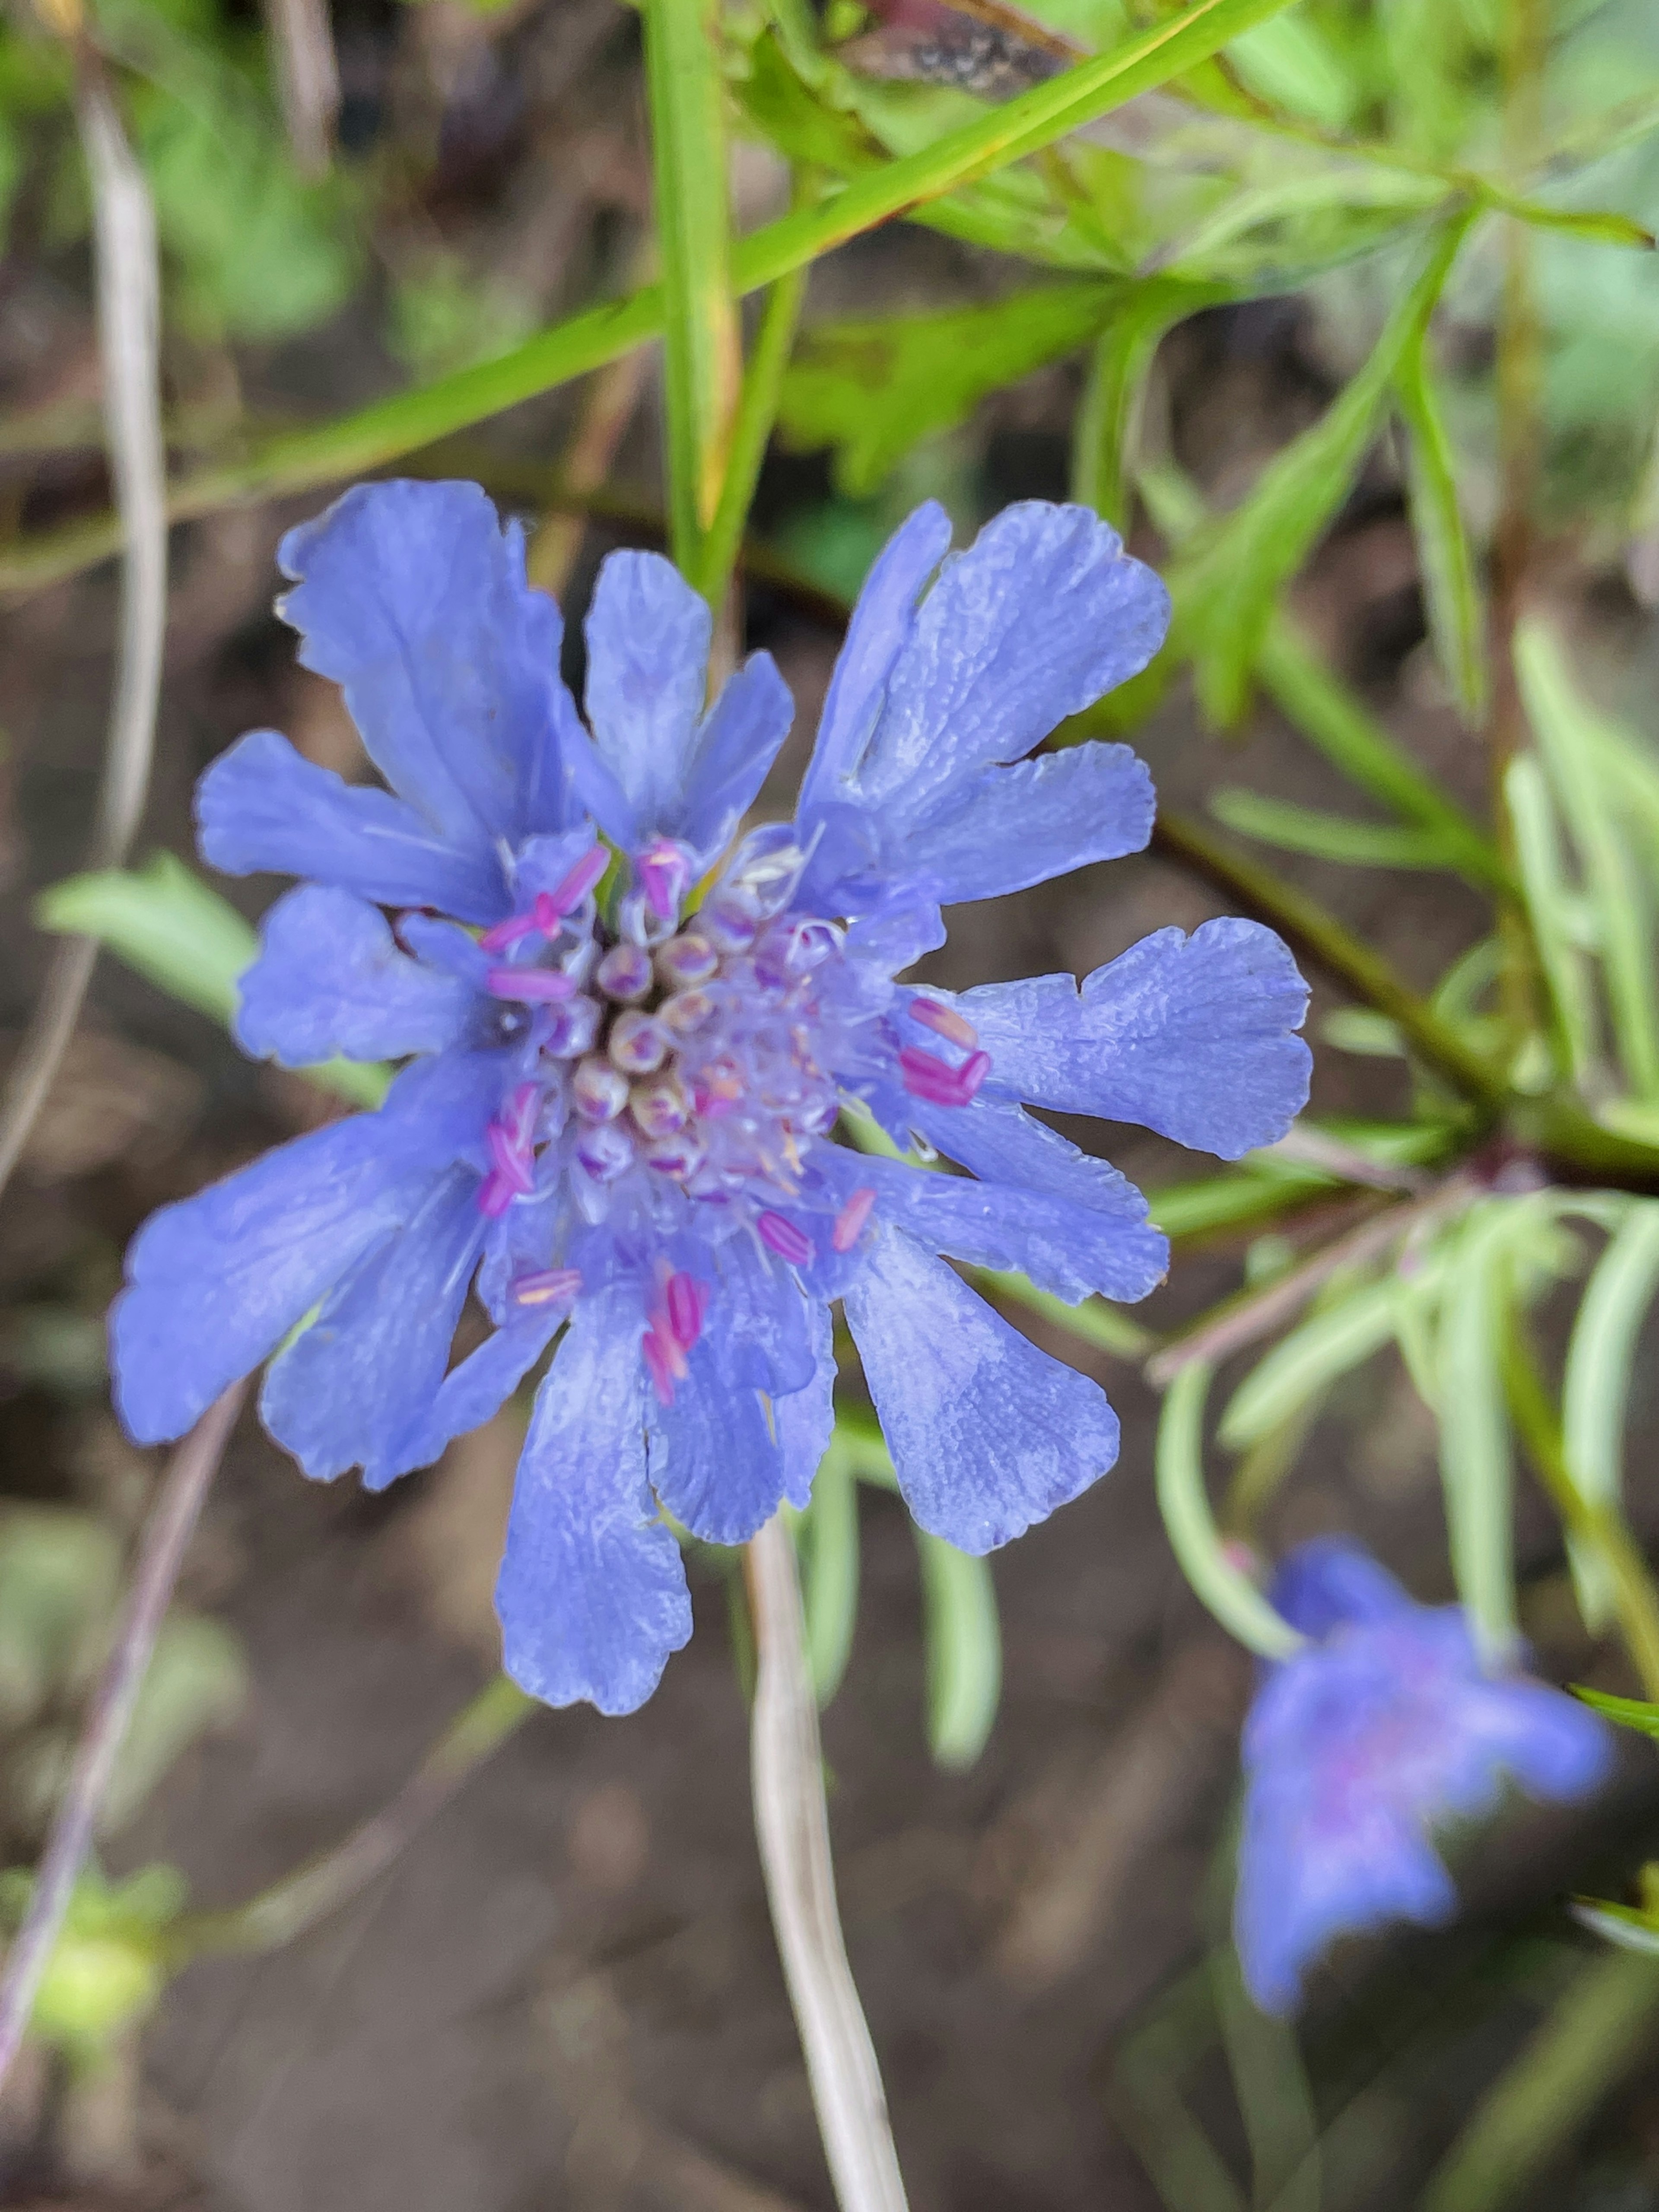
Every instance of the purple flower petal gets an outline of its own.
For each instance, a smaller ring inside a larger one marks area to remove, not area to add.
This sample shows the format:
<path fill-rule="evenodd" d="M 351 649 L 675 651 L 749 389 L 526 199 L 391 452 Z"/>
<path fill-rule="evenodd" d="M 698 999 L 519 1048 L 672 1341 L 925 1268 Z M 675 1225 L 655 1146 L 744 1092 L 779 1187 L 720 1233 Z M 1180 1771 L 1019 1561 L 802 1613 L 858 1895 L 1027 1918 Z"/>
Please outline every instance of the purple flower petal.
<path fill-rule="evenodd" d="M 128 1284 L 111 1310 L 112 1365 L 118 1409 L 129 1432 L 141 1443 L 180 1436 L 231 1382 L 252 1370 L 362 1255 L 418 1209 L 440 1167 L 409 1137 L 389 1141 L 382 1115 L 363 1115 L 326 1127 L 273 1151 L 238 1173 L 152 1215 L 128 1249 Z"/>
<path fill-rule="evenodd" d="M 687 1375 L 676 1384 L 672 1404 L 651 1407 L 647 1450 L 650 1480 L 668 1512 L 704 1541 L 731 1545 L 744 1541 L 773 1516 L 784 1492 L 784 1460 L 759 1390 L 730 1383 L 721 1373 L 714 1347 L 706 1335 L 686 1355 Z"/>
<path fill-rule="evenodd" d="M 683 794 L 677 807 L 643 826 L 685 841 L 706 863 L 726 845 L 744 813 L 754 801 L 792 726 L 794 701 L 769 653 L 757 653 L 731 677 L 697 732 L 686 766 Z"/>
<path fill-rule="evenodd" d="M 1273 933 L 1251 921 L 1227 919 L 1206 923 L 1189 937 L 1173 928 L 1158 931 L 1077 986 L 1064 975 L 976 988 L 959 1001 L 994 1061 L 989 1088 L 1037 1105 L 1142 1124 L 1179 1143 L 1232 1158 L 1282 1136 L 1307 1098 L 1312 1054 L 1295 1032 L 1304 1018 L 1309 992 L 1287 948 Z"/>
<path fill-rule="evenodd" d="M 668 561 L 655 554 L 624 551 L 610 554 L 601 568 L 585 626 L 588 653 L 586 703 L 595 757 L 615 794 L 607 799 L 605 787 L 590 778 L 584 787 L 590 807 L 612 840 L 631 849 L 683 810 L 703 702 L 713 620 L 707 605 Z"/>
<path fill-rule="evenodd" d="M 314 1065 L 338 1054 L 362 1060 L 436 1053 L 459 1038 L 474 1001 L 474 992 L 459 975 L 426 965 L 399 951 L 380 910 L 345 890 L 307 884 L 279 899 L 264 917 L 260 956 L 240 979 L 241 1006 L 234 1024 L 237 1039 L 249 1054 L 290 1066 Z"/>
<path fill-rule="evenodd" d="M 463 850 L 487 855 L 494 842 L 569 826 L 576 817 L 562 746 L 576 728 L 574 706 L 557 676 L 561 626 L 556 607 L 525 581 L 521 534 L 502 530 L 489 497 L 473 483 L 398 481 L 359 486 L 283 539 L 278 558 L 295 584 L 279 610 L 302 635 L 301 663 L 338 683 L 371 758 L 394 789 Z"/>
<path fill-rule="evenodd" d="M 1078 868 L 1142 850 L 1151 836 L 1156 802 L 1149 771 L 1128 746 L 1091 742 L 1060 752 L 985 772 L 969 783 L 957 805 L 928 817 L 895 841 L 895 864 L 928 885 L 942 905 L 1003 896 Z"/>
<path fill-rule="evenodd" d="M 270 1366 L 259 1408 L 267 1428 L 313 1479 L 331 1480 L 355 1465 L 362 1467 L 365 1486 L 374 1491 L 431 1459 L 423 1441 L 446 1371 L 453 1336 L 489 1224 L 478 1209 L 477 1177 L 456 1169 L 432 1191 L 418 1213 L 368 1254 L 331 1293 L 319 1315 Z"/>
<path fill-rule="evenodd" d="M 1168 594 L 1154 572 L 1125 555 L 1117 535 L 1085 507 L 1027 502 L 1008 507 L 987 526 L 969 550 L 947 563 L 917 614 L 910 635 L 892 669 L 877 729 L 856 774 L 861 802 L 888 808 L 912 830 L 955 807 L 966 786 L 990 766 L 1019 761 L 1058 725 L 1143 668 L 1162 642 L 1169 618 Z"/>
<path fill-rule="evenodd" d="M 280 733 L 269 730 L 249 732 L 212 763 L 198 783 L 195 802 L 200 851 L 211 866 L 228 874 L 287 873 L 339 887 L 375 902 L 394 906 L 432 905 L 465 921 L 489 924 L 507 911 L 508 899 L 498 854 L 455 845 L 401 799 L 375 787 L 348 786 L 337 775 L 305 761 Z"/>
<path fill-rule="evenodd" d="M 636 1300 L 622 1290 L 580 1304 L 537 1400 L 519 1469 L 497 1595 L 507 1670 L 526 1692 L 558 1707 L 586 1699 L 610 1715 L 634 1711 L 650 1697 L 670 1654 L 688 1641 L 693 1623 L 676 1540 L 655 1515 L 646 1471 L 644 1384 Z"/>
<path fill-rule="evenodd" d="M 1118 1422 L 1098 1385 L 1037 1349 L 975 1295 L 950 1267 L 899 1231 L 881 1235 L 845 1298 L 846 1311 L 905 1500 L 920 1525 L 975 1555 L 1006 1543 L 1084 1490 L 1112 1465 L 1118 1452 Z"/>

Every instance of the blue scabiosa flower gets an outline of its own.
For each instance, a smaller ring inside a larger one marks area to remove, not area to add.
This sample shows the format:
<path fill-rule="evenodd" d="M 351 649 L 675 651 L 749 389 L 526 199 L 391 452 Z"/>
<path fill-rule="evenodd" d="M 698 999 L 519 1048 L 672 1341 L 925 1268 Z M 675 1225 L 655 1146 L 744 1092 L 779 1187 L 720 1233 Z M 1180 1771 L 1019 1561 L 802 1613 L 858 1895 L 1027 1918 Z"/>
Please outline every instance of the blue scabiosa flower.
<path fill-rule="evenodd" d="M 1302 1546 L 1282 1564 L 1271 1593 L 1280 1614 L 1311 1640 L 1289 1660 L 1266 1667 L 1243 1737 L 1246 1798 L 1239 1853 L 1235 1932 L 1248 1989 L 1264 2011 L 1286 2014 L 1297 2004 L 1304 1973 L 1340 1935 L 1373 1932 L 1398 1919 L 1435 1927 L 1455 1916 L 1456 1892 L 1430 1838 L 1442 1825 L 1486 1817 L 1497 1808 L 1506 1777 L 1535 1799 L 1569 1802 L 1592 1792 L 1612 1767 L 1611 1735 L 1595 1715 L 1575 1699 L 1516 1672 L 1485 1672 L 1461 1607 L 1420 1607 L 1364 1550 L 1343 1540 L 1322 1539 Z"/>
<path fill-rule="evenodd" d="M 1093 743 L 1031 760 L 1044 735 L 1147 662 L 1168 620 L 1164 586 L 1085 509 L 1033 504 L 1007 509 L 956 560 L 938 507 L 913 514 L 880 556 L 852 619 L 794 821 L 736 833 L 790 726 L 793 703 L 769 658 L 755 655 L 704 712 L 709 613 L 664 559 L 618 552 L 604 564 L 586 621 L 586 726 L 560 680 L 557 610 L 526 584 L 520 544 L 473 486 L 404 483 L 356 489 L 281 548 L 305 665 L 337 681 L 386 787 L 347 787 L 268 731 L 247 735 L 208 769 L 198 800 L 203 854 L 218 868 L 307 878 L 270 910 L 239 1015 L 246 1049 L 295 1066 L 334 1054 L 403 1060 L 384 1108 L 304 1137 L 149 1221 L 135 1241 L 112 1327 L 119 1408 L 141 1440 L 179 1434 L 228 1382 L 276 1352 L 260 1401 L 267 1428 L 317 1478 L 358 1467 L 380 1488 L 489 1416 L 566 1329 L 530 1418 L 498 1593 L 509 1671 L 549 1702 L 636 1707 L 691 1625 L 677 1544 L 658 1507 L 712 1542 L 746 1540 L 786 1498 L 803 1502 L 831 1427 L 830 1302 L 842 1299 L 910 1508 L 922 1525 L 976 1553 L 1004 1542 L 1083 1489 L 1115 1458 L 1118 1424 L 1096 1383 L 1041 1352 L 978 1298 L 942 1256 L 1021 1271 L 1064 1299 L 1139 1297 L 1163 1276 L 1167 1250 L 1133 1188 L 1026 1112 L 1025 1103 L 1132 1120 L 1230 1157 L 1280 1134 L 1306 1097 L 1305 988 L 1276 937 L 1239 921 L 1160 933 L 1078 986 L 1068 975 L 951 995 L 894 980 L 944 936 L 940 907 L 1011 890 L 1144 845 L 1154 808 L 1147 773 L 1127 747 Z M 835 1141 L 845 1110 L 969 1171 L 925 1174 Z M 470 1297 L 491 1328 L 455 1363 L 452 1344 Z"/>

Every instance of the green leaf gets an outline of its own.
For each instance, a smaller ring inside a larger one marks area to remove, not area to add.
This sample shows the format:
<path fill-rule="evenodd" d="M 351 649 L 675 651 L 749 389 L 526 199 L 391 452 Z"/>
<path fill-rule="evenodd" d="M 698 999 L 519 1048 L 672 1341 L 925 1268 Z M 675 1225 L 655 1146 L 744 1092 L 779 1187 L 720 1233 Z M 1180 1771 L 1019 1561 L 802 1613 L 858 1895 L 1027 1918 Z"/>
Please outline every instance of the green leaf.
<path fill-rule="evenodd" d="M 1618 740 L 1574 686 L 1562 649 L 1548 627 L 1534 617 L 1516 627 L 1516 665 L 1527 710 L 1584 872 L 1586 891 L 1594 913 L 1613 1025 L 1626 1075 L 1639 1098 L 1659 1098 L 1659 1025 L 1656 1023 L 1650 897 L 1634 870 L 1605 777 L 1596 768 L 1608 744 Z"/>
<path fill-rule="evenodd" d="M 935 1762 L 951 1771 L 963 1771 L 978 1760 L 994 1724 L 1001 1692 L 1001 1644 L 997 1603 L 988 1561 L 960 1551 L 936 1535 L 917 1527 L 915 1533 L 924 1601 L 924 1632 L 927 1657 L 929 1743 Z"/>
<path fill-rule="evenodd" d="M 738 386 L 740 350 L 731 264 L 729 191 L 723 81 L 718 60 L 719 22 L 713 0 L 644 0 L 645 55 L 652 142 L 656 226 L 662 267 L 665 309 L 665 397 L 672 551 L 684 574 L 692 576 L 719 501 Z"/>
<path fill-rule="evenodd" d="M 1177 19 L 1161 22 L 950 133 L 939 142 L 854 181 L 813 208 L 797 210 L 737 242 L 732 253 L 733 286 L 742 295 L 763 288 L 859 235 L 975 179 L 988 176 L 1187 71 L 1253 25 L 1276 15 L 1290 0 L 1196 0 Z M 199 471 L 175 489 L 168 509 L 175 520 L 362 475 L 607 363 L 662 332 L 665 294 L 654 284 L 564 320 L 498 359 L 381 401 L 325 424 L 270 440 L 247 459 Z M 101 516 L 42 534 L 0 560 L 0 589 L 33 588 L 70 574 L 116 549 L 119 538 L 112 516 Z"/>
<path fill-rule="evenodd" d="M 860 1577 L 859 1525 L 855 1468 L 856 1452 L 838 1431 L 814 1477 L 809 1505 L 794 1522 L 802 1564 L 803 1598 L 809 1659 L 819 1707 L 827 1706 L 839 1689 L 850 1655 L 857 1611 Z"/>
<path fill-rule="evenodd" d="M 1431 635 L 1454 699 L 1467 722 L 1475 726 L 1484 713 L 1487 691 L 1483 613 L 1458 495 L 1454 455 L 1430 362 L 1426 326 L 1418 331 L 1402 349 L 1393 383 L 1407 433 L 1410 513 L 1422 577 Z"/>
<path fill-rule="evenodd" d="M 1517 1640 L 1512 1534 L 1512 1455 L 1502 1376 L 1502 1356 L 1512 1240 L 1522 1222 L 1519 1210 L 1501 1201 L 1476 1209 L 1449 1252 L 1441 1302 L 1437 1378 L 1441 1468 L 1453 1570 L 1457 1589 L 1483 1652 L 1495 1662 L 1512 1656 Z"/>
<path fill-rule="evenodd" d="M 1149 1212 L 1152 1224 L 1173 1240 L 1187 1240 L 1255 1224 L 1285 1211 L 1286 1179 L 1282 1176 L 1267 1177 L 1253 1171 L 1218 1174 L 1148 1192 Z M 1297 1179 L 1301 1188 L 1310 1192 L 1329 1187 L 1325 1177 L 1310 1175 Z"/>
<path fill-rule="evenodd" d="M 1092 1297 L 1072 1306 L 1054 1294 L 1040 1289 L 1016 1271 L 971 1268 L 968 1272 L 976 1285 L 994 1297 L 1003 1297 L 1023 1307 L 1080 1341 L 1122 1358 L 1139 1359 L 1153 1348 L 1156 1340 L 1151 1332 L 1103 1298 Z"/>
<path fill-rule="evenodd" d="M 1227 287 L 1193 285 L 1182 279 L 1151 278 L 1121 288 L 1106 325 L 1095 343 L 1083 397 L 1074 422 L 1072 495 L 1122 532 L 1129 526 L 1129 486 L 1134 472 L 1133 451 L 1146 379 L 1161 339 L 1179 320 L 1232 296 Z"/>
<path fill-rule="evenodd" d="M 1230 1449 L 1242 1451 L 1267 1436 L 1344 1374 L 1363 1364 L 1391 1340 L 1396 1329 L 1397 1286 L 1394 1274 L 1360 1285 L 1310 1315 L 1263 1357 L 1235 1391 L 1218 1426 L 1218 1440 Z"/>
<path fill-rule="evenodd" d="M 1614 1233 L 1589 1279 L 1571 1338 L 1563 1383 L 1563 1448 L 1566 1463 L 1578 1492 L 1592 1505 L 1619 1510 L 1621 1504 L 1622 1449 L 1637 1340 L 1659 1283 L 1659 1203 L 1637 1200 Z M 1599 1632 L 1612 1617 L 1615 1591 L 1601 1553 L 1570 1540 L 1574 1578 L 1586 1626 Z"/>
<path fill-rule="evenodd" d="M 1574 1694 L 1615 1723 L 1633 1729 L 1659 1741 L 1659 1704 L 1629 1698 L 1575 1685 Z"/>
<path fill-rule="evenodd" d="M 1552 1002 L 1570 1077 L 1580 1084 L 1591 1064 L 1595 1053 L 1593 984 L 1590 968 L 1575 939 L 1572 911 L 1576 902 L 1564 877 L 1555 811 L 1543 770 L 1534 757 L 1522 754 L 1510 762 L 1504 775 L 1504 789 L 1528 920 Z"/>
<path fill-rule="evenodd" d="M 161 989 L 228 1027 L 240 1005 L 239 979 L 258 955 L 258 939 L 246 920 L 173 855 L 158 852 L 143 870 L 96 872 L 64 879 L 40 894 L 33 911 L 39 926 L 49 931 L 93 937 Z M 304 1072 L 311 1080 L 360 1106 L 377 1107 L 384 1099 L 391 1074 L 380 1066 L 338 1060 Z"/>
<path fill-rule="evenodd" d="M 799 448 L 834 447 L 836 486 L 848 497 L 866 497 L 878 488 L 904 454 L 923 438 L 957 426 L 986 397 L 1044 364 L 1075 351 L 1088 341 L 1122 299 L 1121 289 L 1110 282 L 1084 281 L 1030 289 L 982 307 L 817 326 L 804 339 L 784 380 L 778 421 L 788 441 Z"/>
<path fill-rule="evenodd" d="M 1440 226 L 1414 282 L 1397 305 L 1368 362 L 1315 425 L 1274 458 L 1245 501 L 1184 550 L 1171 577 L 1179 641 L 1193 659 L 1200 702 L 1212 720 L 1224 726 L 1237 721 L 1248 703 L 1251 672 L 1266 639 L 1279 592 L 1300 565 L 1340 504 L 1375 432 L 1382 404 L 1406 349 L 1425 329 L 1469 224 L 1467 211 Z"/>
<path fill-rule="evenodd" d="M 1195 1593 L 1224 1626 L 1250 1650 L 1268 1659 L 1284 1659 L 1301 1647 L 1304 1639 L 1285 1622 L 1230 1557 L 1219 1537 L 1205 1484 L 1203 1462 L 1203 1417 L 1212 1371 L 1207 1364 L 1195 1360 L 1181 1370 L 1167 1389 L 1160 1419 L 1155 1457 L 1156 1484 L 1160 1509 L 1175 1556 Z"/>
<path fill-rule="evenodd" d="M 1410 869 L 1443 868 L 1449 864 L 1446 848 L 1434 832 L 1420 829 L 1367 823 L 1302 807 L 1239 787 L 1223 787 L 1210 796 L 1209 811 L 1220 823 L 1238 833 L 1281 848 L 1346 864 Z"/>

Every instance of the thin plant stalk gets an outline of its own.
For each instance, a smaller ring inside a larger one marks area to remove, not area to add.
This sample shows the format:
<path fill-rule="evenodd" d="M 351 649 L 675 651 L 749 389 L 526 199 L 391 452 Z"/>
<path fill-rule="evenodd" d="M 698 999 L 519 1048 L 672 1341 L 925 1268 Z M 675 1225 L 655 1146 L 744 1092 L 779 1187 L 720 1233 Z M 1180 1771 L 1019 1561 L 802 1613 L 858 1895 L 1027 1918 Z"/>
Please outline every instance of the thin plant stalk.
<path fill-rule="evenodd" d="M 907 2202 L 875 2053 L 848 1960 L 836 1897 L 817 1715 L 793 1542 L 781 1516 L 775 1516 L 746 1547 L 745 1564 L 758 1657 L 751 1731 L 751 1775 L 756 1827 L 775 1931 L 801 2041 L 823 2141 L 841 2212 L 905 2212 Z"/>
<path fill-rule="evenodd" d="M 540 1705 L 502 1674 L 486 1684 L 446 1729 L 416 1771 L 391 1800 L 336 1846 L 238 1906 L 184 1917 L 173 1930 L 172 1947 L 179 1961 L 204 1954 L 259 1954 L 280 1948 L 355 1899 L 387 1868 L 474 1772 Z"/>
<path fill-rule="evenodd" d="M 167 493 L 158 369 L 160 276 L 154 210 L 144 173 L 133 155 L 101 68 L 89 52 L 81 56 L 76 112 L 93 199 L 97 322 L 106 431 L 123 553 L 118 674 L 109 723 L 105 771 L 88 867 L 118 868 L 125 860 L 142 816 L 149 787 L 167 618 Z M 0 1191 L 9 1181 L 47 1097 L 75 1030 L 97 955 L 94 939 L 65 938 L 53 955 L 38 1004 L 0 1103 Z"/>
<path fill-rule="evenodd" d="M 217 1399 L 175 1449 L 142 1536 L 125 1609 L 109 1658 L 87 1711 L 64 1793 L 52 1820 L 21 1926 L 0 1968 L 0 2087 L 15 2061 L 79 1877 L 191 1534 L 241 1406 L 247 1384 L 240 1381 Z"/>
<path fill-rule="evenodd" d="M 1517 857 L 1506 791 L 1507 771 L 1528 738 L 1526 714 L 1515 662 L 1516 630 L 1524 611 L 1532 554 L 1540 434 L 1541 338 L 1534 292 L 1533 243 L 1528 226 L 1511 217 L 1504 222 L 1504 276 L 1496 333 L 1495 368 L 1500 500 L 1492 544 L 1491 629 L 1492 694 L 1485 734 L 1492 815 L 1500 854 L 1512 871 Z M 1503 137 L 1505 167 L 1513 175 L 1534 158 L 1542 135 L 1542 78 L 1547 52 L 1547 0 L 1505 0 L 1499 60 L 1503 88 Z M 1500 992 L 1507 1023 L 1517 1040 L 1535 1028 L 1536 961 L 1522 906 L 1512 896 L 1499 906 Z"/>
<path fill-rule="evenodd" d="M 738 563 L 750 507 L 775 418 L 805 292 L 808 271 L 803 267 L 781 277 L 768 294 L 748 366 L 733 425 L 725 479 L 713 520 L 703 540 L 695 583 L 716 611 L 723 606 Z"/>

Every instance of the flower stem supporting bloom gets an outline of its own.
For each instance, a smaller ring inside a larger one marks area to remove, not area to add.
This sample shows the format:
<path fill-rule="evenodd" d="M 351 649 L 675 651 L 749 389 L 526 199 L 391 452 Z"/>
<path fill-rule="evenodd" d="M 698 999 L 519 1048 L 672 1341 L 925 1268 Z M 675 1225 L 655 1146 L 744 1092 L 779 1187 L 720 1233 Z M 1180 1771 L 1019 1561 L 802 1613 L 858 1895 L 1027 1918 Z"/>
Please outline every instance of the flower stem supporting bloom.
<path fill-rule="evenodd" d="M 836 1898 L 817 1723 L 793 1544 L 781 1516 L 774 1516 L 746 1547 L 746 1568 L 759 1661 L 751 1729 L 751 1775 L 756 1826 L 775 1930 L 800 2037 L 826 2155 L 842 2212 L 903 2212 L 907 2203 L 875 2054 L 848 1961 Z"/>
<path fill-rule="evenodd" d="M 3 2084 L 20 2048 L 74 1892 L 191 1534 L 242 1403 L 246 1383 L 238 1382 L 215 1401 L 173 1453 L 144 1531 L 125 1612 L 110 1656 L 88 1711 L 63 1798 L 53 1818 L 23 1922 L 0 1971 L 0 2086 Z"/>

